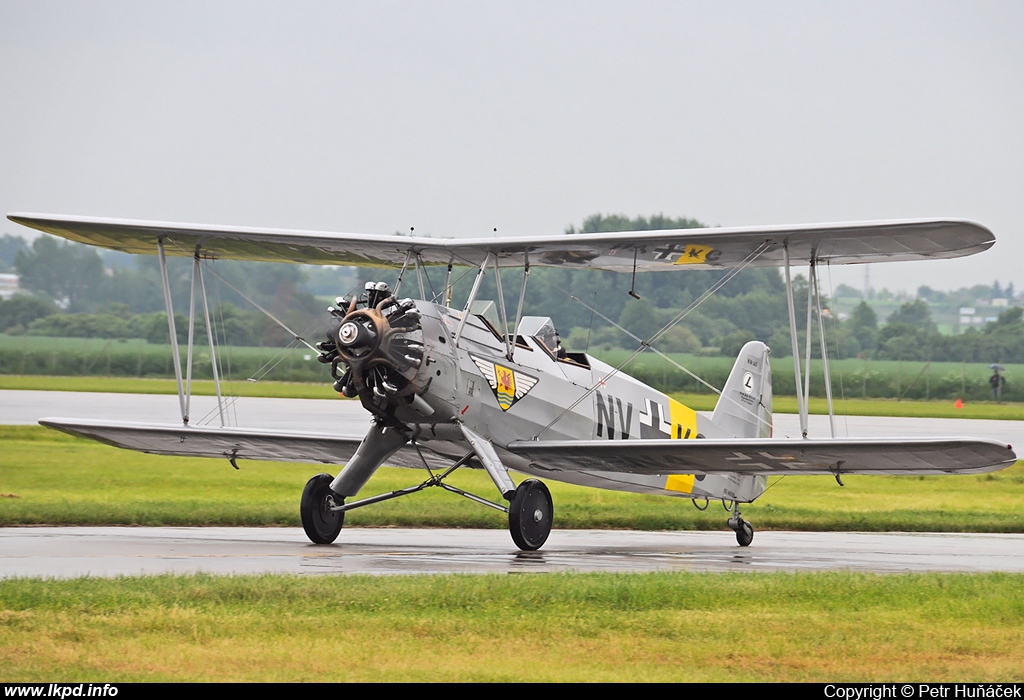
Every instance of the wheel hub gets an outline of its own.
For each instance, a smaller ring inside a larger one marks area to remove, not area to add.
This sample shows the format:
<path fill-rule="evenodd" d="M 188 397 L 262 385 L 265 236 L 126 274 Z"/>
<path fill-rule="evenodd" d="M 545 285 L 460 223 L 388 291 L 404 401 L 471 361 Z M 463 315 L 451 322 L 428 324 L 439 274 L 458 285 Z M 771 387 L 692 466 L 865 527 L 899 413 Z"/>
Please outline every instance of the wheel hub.
<path fill-rule="evenodd" d="M 509 507 L 509 529 L 513 540 L 520 549 L 530 551 L 540 548 L 549 536 L 552 525 L 553 508 L 550 494 L 543 482 L 535 479 L 528 479 L 519 485 L 514 494 Z"/>

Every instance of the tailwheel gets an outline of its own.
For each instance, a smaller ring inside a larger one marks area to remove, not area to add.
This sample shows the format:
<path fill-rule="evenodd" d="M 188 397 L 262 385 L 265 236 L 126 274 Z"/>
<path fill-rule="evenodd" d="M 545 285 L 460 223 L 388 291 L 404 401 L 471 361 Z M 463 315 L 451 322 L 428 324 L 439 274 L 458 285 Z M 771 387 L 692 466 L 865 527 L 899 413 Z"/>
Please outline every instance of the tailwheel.
<path fill-rule="evenodd" d="M 315 544 L 331 544 L 338 536 L 344 524 L 344 512 L 332 511 L 331 507 L 344 504 L 344 499 L 329 488 L 334 478 L 329 474 L 323 473 L 311 478 L 306 484 L 301 498 L 300 509 L 301 521 L 307 537 Z"/>
<path fill-rule="evenodd" d="M 737 503 L 737 509 L 734 515 L 728 521 L 728 526 L 734 530 L 738 544 L 743 547 L 749 546 L 752 542 L 754 534 L 753 527 L 749 522 L 744 520 L 739 516 Z"/>
<path fill-rule="evenodd" d="M 509 507 L 509 530 L 513 540 L 520 549 L 526 551 L 537 550 L 544 544 L 550 533 L 553 519 L 553 503 L 548 489 L 544 483 L 536 479 L 527 479 L 520 484 L 515 491 Z"/>
<path fill-rule="evenodd" d="M 743 547 L 749 546 L 752 543 L 754 532 L 751 524 L 745 520 L 741 520 L 739 526 L 735 529 L 736 537 L 738 544 Z"/>
<path fill-rule="evenodd" d="M 740 505 L 738 501 L 734 501 L 731 508 L 727 505 L 725 510 L 732 510 L 732 515 L 727 522 L 727 525 L 734 530 L 738 544 L 742 547 L 748 547 L 752 542 L 754 533 L 752 525 L 741 517 L 740 510 Z"/>

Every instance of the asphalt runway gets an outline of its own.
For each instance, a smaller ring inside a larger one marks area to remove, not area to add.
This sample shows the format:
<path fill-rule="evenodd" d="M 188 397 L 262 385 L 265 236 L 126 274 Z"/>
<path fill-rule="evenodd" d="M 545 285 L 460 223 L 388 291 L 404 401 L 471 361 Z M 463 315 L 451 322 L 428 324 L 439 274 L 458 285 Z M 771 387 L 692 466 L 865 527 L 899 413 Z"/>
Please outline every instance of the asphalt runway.
<path fill-rule="evenodd" d="M 1024 571 L 1024 534 L 953 534 L 756 532 L 753 546 L 740 549 L 730 531 L 708 532 L 554 531 L 541 552 L 519 553 L 504 530 L 466 530 L 349 528 L 334 545 L 311 545 L 298 528 L 172 528 L 20 527 L 0 529 L 0 576 L 63 577 L 202 572 L 239 574 L 271 572 L 310 574 L 349 573 L 377 574 L 691 570 L 698 571 L 802 571 L 847 570 L 876 572 L 931 571 Z M 180 422 L 177 396 L 64 392 L 0 391 L 0 424 L 33 424 L 42 416 L 126 420 L 155 423 Z M 242 398 L 229 405 L 228 425 L 362 435 L 370 420 L 358 402 L 335 399 L 316 400 Z M 851 417 L 836 421 L 841 436 L 974 436 L 1024 445 L 1024 421 Z M 218 423 L 216 399 L 209 397 L 192 398 L 193 423 Z M 776 414 L 775 436 L 799 435 L 797 415 Z M 827 416 L 811 416 L 811 436 L 828 435 Z"/>
<path fill-rule="evenodd" d="M 0 394 L 0 424 L 35 424 L 41 417 L 56 417 L 125 420 L 147 423 L 180 423 L 180 410 L 177 395 L 117 394 L 2 390 Z M 369 425 L 369 415 L 357 401 L 337 399 L 284 399 L 243 397 L 230 402 L 226 415 L 226 424 L 247 427 L 364 435 Z M 872 437 L 895 436 L 912 437 L 945 436 L 989 438 L 1024 447 L 1024 421 L 887 417 L 841 416 L 836 419 L 837 435 L 841 437 Z M 219 420 L 215 397 L 197 396 L 192 398 L 191 423 L 217 425 Z M 799 417 L 794 414 L 774 414 L 775 437 L 799 437 Z M 809 419 L 810 437 L 825 437 L 829 435 L 828 416 L 812 415 Z"/>
<path fill-rule="evenodd" d="M 178 395 L 132 394 L 1 390 L 0 395 L 0 424 L 17 425 L 35 424 L 42 417 L 106 419 L 146 423 L 181 424 Z M 369 415 L 358 402 L 338 398 L 314 399 L 291 399 L 244 397 L 226 400 L 225 424 L 245 427 L 316 431 L 338 431 L 339 424 L 353 434 L 364 434 L 370 422 Z M 192 396 L 190 409 L 191 423 L 195 425 L 219 425 L 219 417 L 216 396 Z"/>
<path fill-rule="evenodd" d="M 953 571 L 964 572 L 1024 572 L 1024 534 L 945 534 L 758 532 L 751 547 L 739 548 L 731 532 L 553 531 L 546 545 L 537 552 L 519 552 L 504 530 L 353 528 L 344 530 L 333 545 L 310 545 L 300 528 L 220 528 L 21 527 L 0 529 L 0 578 L 19 577 L 60 578 L 175 573 L 255 574 L 259 573 L 392 575 L 436 573 L 490 573 L 704 571 L 726 572 L 818 571 L 903 572 Z"/>

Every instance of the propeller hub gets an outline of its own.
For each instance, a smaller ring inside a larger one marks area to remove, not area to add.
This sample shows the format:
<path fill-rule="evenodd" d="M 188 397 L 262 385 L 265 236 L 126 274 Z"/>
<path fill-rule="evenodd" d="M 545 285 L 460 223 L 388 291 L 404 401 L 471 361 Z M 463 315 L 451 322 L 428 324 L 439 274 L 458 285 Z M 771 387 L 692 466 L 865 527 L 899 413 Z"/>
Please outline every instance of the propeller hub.
<path fill-rule="evenodd" d="M 339 344 L 354 351 L 365 349 L 373 350 L 378 334 L 376 324 L 373 320 L 364 316 L 359 320 L 346 320 L 340 327 L 338 332 Z"/>
<path fill-rule="evenodd" d="M 347 322 L 342 325 L 339 330 L 339 339 L 342 345 L 350 346 L 355 342 L 358 336 L 358 326 L 352 322 Z"/>

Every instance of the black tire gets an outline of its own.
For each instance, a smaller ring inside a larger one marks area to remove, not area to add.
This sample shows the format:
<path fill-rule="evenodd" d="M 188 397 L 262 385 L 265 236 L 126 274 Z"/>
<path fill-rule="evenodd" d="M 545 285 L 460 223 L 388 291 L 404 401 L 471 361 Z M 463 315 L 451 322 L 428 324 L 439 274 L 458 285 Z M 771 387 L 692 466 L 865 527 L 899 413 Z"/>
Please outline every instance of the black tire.
<path fill-rule="evenodd" d="M 333 512 L 328 509 L 332 505 L 340 505 L 344 503 L 344 499 L 330 489 L 333 478 L 330 474 L 322 473 L 311 478 L 304 487 L 300 505 L 301 522 L 308 538 L 315 544 L 330 544 L 337 538 L 344 524 L 344 512 Z"/>
<path fill-rule="evenodd" d="M 518 486 L 509 506 L 509 530 L 514 542 L 521 550 L 530 551 L 539 549 L 545 542 L 551 531 L 553 519 L 553 503 L 548 489 L 544 483 L 536 479 L 527 479 Z"/>
<path fill-rule="evenodd" d="M 736 537 L 738 544 L 742 547 L 748 547 L 752 542 L 754 534 L 752 525 L 746 521 L 741 521 L 740 527 L 736 529 Z"/>

